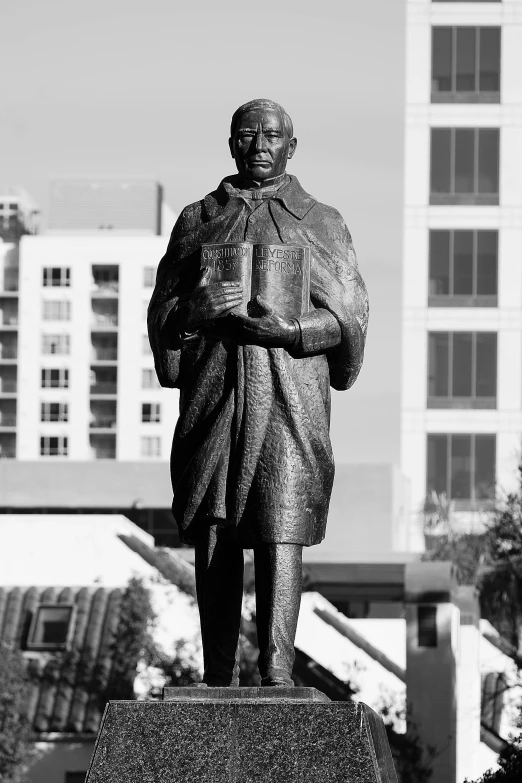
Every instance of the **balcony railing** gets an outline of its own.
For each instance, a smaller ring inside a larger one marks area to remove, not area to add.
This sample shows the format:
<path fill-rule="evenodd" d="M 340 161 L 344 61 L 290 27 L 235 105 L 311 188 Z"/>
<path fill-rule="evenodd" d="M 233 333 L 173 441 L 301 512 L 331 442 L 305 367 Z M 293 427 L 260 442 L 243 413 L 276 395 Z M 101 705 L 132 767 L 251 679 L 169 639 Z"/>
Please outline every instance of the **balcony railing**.
<path fill-rule="evenodd" d="M 16 450 L 14 449 L 1 449 L 0 452 L 0 460 L 5 459 L 15 459 L 16 457 Z"/>
<path fill-rule="evenodd" d="M 90 394 L 117 394 L 117 382 L 98 382 L 91 385 L 90 390 Z"/>
<path fill-rule="evenodd" d="M 0 379 L 0 393 L 16 393 L 17 389 L 17 380 L 4 380 Z"/>
<path fill-rule="evenodd" d="M 118 314 L 103 314 L 93 314 L 93 327 L 116 327 L 118 324 Z"/>
<path fill-rule="evenodd" d="M 118 295 L 119 285 L 118 281 L 99 281 L 94 278 L 92 285 L 92 290 L 94 295 L 103 295 L 101 296 L 110 295 Z"/>
<path fill-rule="evenodd" d="M 16 426 L 16 414 L 0 414 L 0 427 L 12 427 Z"/>
<path fill-rule="evenodd" d="M 95 459 L 116 459 L 116 448 L 107 448 L 103 449 L 97 448 L 93 448 L 93 455 Z"/>
<path fill-rule="evenodd" d="M 7 292 L 18 292 L 18 270 L 5 270 L 3 274 L 3 281 L 0 275 L 0 290 Z"/>
<path fill-rule="evenodd" d="M 0 310 L 0 324 L 7 326 L 14 326 L 18 325 L 18 315 L 16 312 L 8 311 L 4 311 L 3 314 Z"/>
<path fill-rule="evenodd" d="M 94 348 L 92 354 L 92 361 L 117 361 L 118 355 L 117 348 Z"/>
<path fill-rule="evenodd" d="M 9 345 L 0 345 L 0 359 L 17 359 L 17 347 Z"/>
<path fill-rule="evenodd" d="M 100 415 L 90 421 L 90 428 L 97 429 L 111 429 L 116 427 L 116 417 L 108 415 L 104 417 Z"/>

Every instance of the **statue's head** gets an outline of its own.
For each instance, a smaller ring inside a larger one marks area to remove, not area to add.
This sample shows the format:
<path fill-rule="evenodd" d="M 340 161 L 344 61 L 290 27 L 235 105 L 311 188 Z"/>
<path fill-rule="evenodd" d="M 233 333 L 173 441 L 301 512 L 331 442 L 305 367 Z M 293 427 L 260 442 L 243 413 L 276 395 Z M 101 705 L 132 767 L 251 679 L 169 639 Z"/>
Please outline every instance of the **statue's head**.
<path fill-rule="evenodd" d="M 290 117 L 278 103 L 267 99 L 256 99 L 241 106 L 234 112 L 231 123 L 231 136 L 229 140 L 230 150 L 239 174 L 248 179 L 262 182 L 277 177 L 285 172 L 287 160 L 293 157 L 298 140 L 293 136 L 293 126 Z"/>

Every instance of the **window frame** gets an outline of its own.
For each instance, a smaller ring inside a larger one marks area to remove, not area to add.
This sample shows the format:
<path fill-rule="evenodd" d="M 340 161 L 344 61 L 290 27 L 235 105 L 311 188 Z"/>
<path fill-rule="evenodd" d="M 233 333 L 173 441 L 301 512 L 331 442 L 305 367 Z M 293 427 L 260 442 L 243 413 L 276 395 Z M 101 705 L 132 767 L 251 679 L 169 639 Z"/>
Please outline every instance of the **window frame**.
<path fill-rule="evenodd" d="M 158 436 L 153 436 L 145 435 L 141 437 L 141 443 L 140 454 L 142 458 L 152 459 L 156 459 L 161 458 L 161 438 Z M 154 449 L 149 448 L 154 444 L 158 446 Z M 146 443 L 148 443 L 148 447 L 144 448 Z"/>
<path fill-rule="evenodd" d="M 500 103 L 501 84 L 502 48 L 502 29 L 500 25 L 433 25 L 431 40 L 431 103 L 482 103 L 493 104 Z M 498 70 L 499 86 L 498 90 L 480 90 L 480 60 L 482 31 L 491 29 L 498 30 L 499 38 L 499 47 Z M 457 90 L 458 67 L 457 62 L 458 29 L 474 30 L 474 75 L 475 90 Z M 440 30 L 451 30 L 451 90 L 447 91 L 438 90 L 434 88 L 434 74 L 435 40 L 436 32 Z"/>
<path fill-rule="evenodd" d="M 71 267 L 63 266 L 58 266 L 54 267 L 50 266 L 42 268 L 42 287 L 46 288 L 63 287 L 71 288 Z M 53 274 L 55 272 L 60 272 L 57 276 L 58 282 L 55 282 Z"/>
<path fill-rule="evenodd" d="M 69 372 L 69 368 L 63 367 L 58 367 L 50 368 L 46 367 L 41 369 L 41 388 L 55 388 L 68 389 L 70 380 Z M 49 384 L 43 382 L 46 378 L 46 373 L 52 373 L 54 372 L 58 372 L 58 384 L 52 384 L 52 376 L 49 374 Z"/>
<path fill-rule="evenodd" d="M 48 322 L 52 322 L 71 321 L 71 301 L 67 299 L 44 299 L 42 303 L 42 320 Z M 53 313 L 53 308 L 56 311 Z"/>
<path fill-rule="evenodd" d="M 432 409 L 452 408 L 457 409 L 496 409 L 498 392 L 498 332 L 482 330 L 469 331 L 461 330 L 429 330 L 428 335 L 428 344 L 427 391 L 427 408 Z M 478 366 L 477 339 L 478 335 L 495 335 L 495 394 L 490 396 L 477 396 L 476 391 L 477 386 Z M 472 394 L 468 396 L 455 395 L 453 391 L 454 347 L 454 335 L 471 334 L 472 347 L 471 352 L 471 388 Z M 448 395 L 430 395 L 429 388 L 432 369 L 430 365 L 432 353 L 431 348 L 431 338 L 438 335 L 446 335 L 448 339 L 448 365 L 447 369 L 448 385 Z"/>
<path fill-rule="evenodd" d="M 484 510 L 488 511 L 493 509 L 496 501 L 497 467 L 497 456 L 498 446 L 496 433 L 442 432 L 428 432 L 426 439 L 426 496 L 430 495 L 432 491 L 439 492 L 445 492 L 447 499 L 452 501 L 456 511 Z M 452 451 L 452 437 L 470 437 L 470 458 L 471 462 L 470 473 L 471 498 L 453 498 L 450 491 L 453 479 L 451 459 Z M 476 438 L 491 438 L 494 446 L 494 456 L 493 467 L 494 471 L 493 482 L 493 495 L 488 498 L 477 498 L 476 493 Z M 445 489 L 439 491 L 434 487 L 430 485 L 429 444 L 431 438 L 442 438 L 446 438 L 446 470 Z"/>
<path fill-rule="evenodd" d="M 69 422 L 69 404 L 66 402 L 58 401 L 60 402 L 52 401 L 41 401 L 40 412 L 40 422 Z M 54 418 L 51 409 L 53 405 L 58 405 L 58 414 Z M 46 406 L 49 410 L 46 411 Z"/>
<path fill-rule="evenodd" d="M 430 130 L 430 183 L 429 202 L 430 206 L 445 205 L 459 205 L 498 206 L 500 202 L 500 192 L 501 186 L 500 179 L 501 167 L 500 162 L 501 130 L 499 126 L 462 127 L 432 126 Z M 457 133 L 473 131 L 473 191 L 467 192 L 459 192 L 455 191 L 456 171 L 459 164 L 456 153 Z M 480 192 L 479 188 L 480 176 L 480 155 L 481 135 L 488 132 L 496 132 L 496 178 L 497 190 L 490 192 Z M 434 141 L 437 134 L 449 133 L 449 175 L 450 187 L 448 191 L 437 191 L 433 189 L 435 171 L 440 167 L 435 167 L 434 156 Z"/>
<path fill-rule="evenodd" d="M 68 333 L 48 334 L 43 333 L 42 336 L 42 345 L 41 349 L 42 355 L 70 355 L 70 344 L 71 346 L 70 336 Z M 59 348 L 65 348 L 65 350 L 46 350 L 46 346 L 50 347 L 54 341 Z"/>
<path fill-rule="evenodd" d="M 43 602 L 37 605 L 32 615 L 31 621 L 28 632 L 25 646 L 26 650 L 43 652 L 48 651 L 66 650 L 69 649 L 72 639 L 77 612 L 77 608 L 74 603 L 55 604 Z M 67 632 L 65 641 L 61 643 L 54 642 L 52 643 L 36 642 L 32 641 L 37 629 L 40 611 L 53 610 L 57 610 L 69 609 L 69 615 Z"/>
<path fill-rule="evenodd" d="M 52 458 L 57 457 L 69 457 L 69 450 L 68 435 L 40 435 L 40 457 L 48 457 Z M 51 440 L 57 440 L 57 445 L 54 454 L 50 442 Z M 45 441 L 49 442 L 47 447 L 46 449 Z"/>
<path fill-rule="evenodd" d="M 495 229 L 430 229 L 429 233 L 428 260 L 428 307 L 498 307 L 498 278 L 499 256 L 499 231 Z M 468 232 L 472 234 L 473 291 L 471 295 L 454 294 L 455 280 L 455 235 L 460 232 Z M 479 246 L 480 234 L 495 234 L 495 272 L 496 294 L 477 294 L 479 277 L 478 272 Z M 432 278 L 432 266 L 435 261 L 432 244 L 436 234 L 448 234 L 449 255 L 448 259 L 449 267 L 449 294 L 430 294 L 430 285 Z"/>
<path fill-rule="evenodd" d="M 142 410 L 141 419 L 142 423 L 161 423 L 161 403 L 157 402 L 142 402 Z M 146 415 L 145 410 L 146 405 L 150 408 L 148 418 L 145 418 Z"/>

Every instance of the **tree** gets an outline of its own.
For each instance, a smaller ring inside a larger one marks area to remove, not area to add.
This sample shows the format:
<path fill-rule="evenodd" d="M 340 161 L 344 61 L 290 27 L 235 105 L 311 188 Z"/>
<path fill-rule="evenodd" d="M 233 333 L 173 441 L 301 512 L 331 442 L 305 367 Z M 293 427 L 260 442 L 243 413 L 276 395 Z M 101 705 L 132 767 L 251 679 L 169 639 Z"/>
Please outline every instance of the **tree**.
<path fill-rule="evenodd" d="M 30 726 L 24 715 L 31 683 L 26 670 L 22 654 L 17 650 L 2 642 L 0 646 L 0 780 L 4 783 L 20 783 L 24 778 L 24 768 L 30 753 Z"/>

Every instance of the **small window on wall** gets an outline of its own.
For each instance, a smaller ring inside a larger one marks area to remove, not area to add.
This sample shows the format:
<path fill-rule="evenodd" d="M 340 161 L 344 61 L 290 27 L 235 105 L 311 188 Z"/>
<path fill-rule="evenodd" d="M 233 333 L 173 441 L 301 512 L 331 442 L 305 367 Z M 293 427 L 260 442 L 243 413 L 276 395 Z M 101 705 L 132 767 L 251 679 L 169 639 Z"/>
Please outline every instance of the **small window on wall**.
<path fill-rule="evenodd" d="M 142 423 L 160 423 L 161 419 L 161 405 L 158 403 L 142 403 Z"/>
<path fill-rule="evenodd" d="M 500 27 L 477 27 L 465 26 L 463 27 L 433 27 L 432 32 L 432 102 L 442 103 L 498 103 L 500 99 Z"/>
<path fill-rule="evenodd" d="M 79 772 L 67 772 L 65 778 L 65 783 L 85 783 L 86 778 L 87 774 L 87 771 L 83 771 Z"/>
<path fill-rule="evenodd" d="M 421 605 L 417 607 L 418 635 L 418 646 L 432 648 L 437 647 L 438 643 L 437 626 L 437 606 Z"/>
<path fill-rule="evenodd" d="M 156 270 L 155 267 L 144 267 L 144 287 L 154 287 L 155 283 Z"/>
<path fill-rule="evenodd" d="M 496 436 L 489 434 L 431 434 L 427 435 L 427 496 L 434 491 L 439 494 L 445 493 L 448 499 L 454 500 L 456 510 L 485 509 L 490 508 L 495 497 L 496 471 Z"/>
<path fill-rule="evenodd" d="M 71 277 L 71 269 L 68 267 L 45 267 L 43 270 L 43 276 L 42 283 L 44 287 L 70 287 Z"/>
<path fill-rule="evenodd" d="M 489 230 L 431 230 L 430 234 L 429 257 L 429 306 L 486 307 L 497 307 L 498 265 L 498 232 Z"/>
<path fill-rule="evenodd" d="M 496 408 L 497 378 L 497 333 L 493 332 L 430 332 L 428 336 L 428 408 Z"/>
<path fill-rule="evenodd" d="M 71 318 L 71 303 L 67 300 L 47 300 L 43 302 L 43 320 L 50 321 L 69 321 Z"/>
<path fill-rule="evenodd" d="M 41 402 L 41 422 L 68 422 L 68 404 L 59 402 Z"/>
<path fill-rule="evenodd" d="M 27 641 L 27 649 L 44 651 L 66 649 L 69 642 L 73 624 L 75 609 L 74 605 L 50 605 L 42 604 L 36 608 L 32 618 Z"/>
<path fill-rule="evenodd" d="M 42 335 L 42 353 L 45 354 L 66 355 L 70 355 L 70 337 L 66 334 L 61 334 L 57 335 Z"/>
<path fill-rule="evenodd" d="M 42 436 L 40 439 L 40 455 L 44 457 L 64 457 L 68 456 L 68 438 L 63 436 Z"/>
<path fill-rule="evenodd" d="M 499 128 L 458 128 L 431 128 L 431 162 L 430 205 L 499 205 Z"/>
<path fill-rule="evenodd" d="M 148 458 L 159 458 L 161 455 L 161 442 L 159 437 L 145 437 L 147 436 L 141 438 L 141 456 Z"/>
<path fill-rule="evenodd" d="M 156 373 L 154 369 L 142 369 L 142 388 L 159 388 L 159 383 L 157 379 Z"/>
<path fill-rule="evenodd" d="M 41 388 L 69 388 L 69 370 L 65 368 L 47 369 L 41 369 Z"/>
<path fill-rule="evenodd" d="M 149 339 L 148 335 L 143 335 L 142 338 L 142 351 L 143 355 L 149 355 L 152 353 Z"/>

